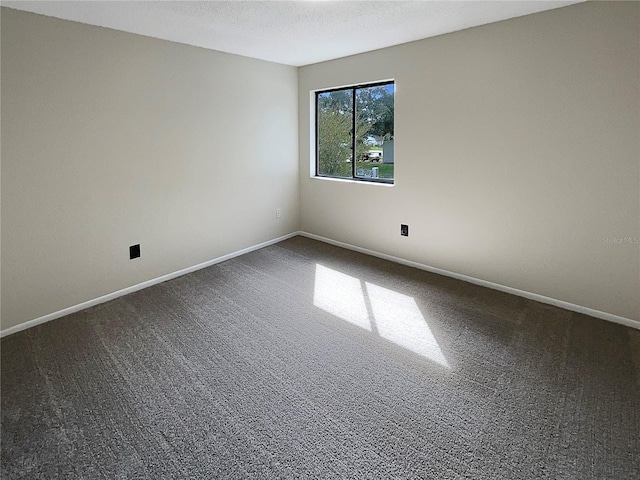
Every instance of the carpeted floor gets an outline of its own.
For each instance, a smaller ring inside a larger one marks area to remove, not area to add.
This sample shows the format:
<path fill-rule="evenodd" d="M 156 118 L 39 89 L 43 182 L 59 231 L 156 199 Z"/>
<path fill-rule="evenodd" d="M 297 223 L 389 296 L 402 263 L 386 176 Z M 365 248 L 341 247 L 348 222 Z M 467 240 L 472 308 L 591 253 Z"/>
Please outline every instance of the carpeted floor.
<path fill-rule="evenodd" d="M 2 478 L 128 478 L 171 478 L 502 479 L 640 479 L 640 331 L 433 274 L 423 272 L 300 237 L 295 238 L 2 339 L 1 385 L 2 389 Z"/>

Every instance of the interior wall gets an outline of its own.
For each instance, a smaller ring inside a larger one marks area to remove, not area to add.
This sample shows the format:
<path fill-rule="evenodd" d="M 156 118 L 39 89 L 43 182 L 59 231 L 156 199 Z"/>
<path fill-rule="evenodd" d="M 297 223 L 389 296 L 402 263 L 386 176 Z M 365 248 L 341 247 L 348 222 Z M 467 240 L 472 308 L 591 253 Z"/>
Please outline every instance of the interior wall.
<path fill-rule="evenodd" d="M 299 70 L 301 227 L 304 231 L 386 254 L 631 319 L 640 320 L 640 253 L 638 243 L 640 232 L 640 5 L 635 2 L 588 2 L 351 57 L 304 67 Z M 313 178 L 311 90 L 391 78 L 396 79 L 395 180 L 394 187 Z M 400 223 L 409 224 L 410 237 L 400 237 Z"/>
<path fill-rule="evenodd" d="M 297 68 L 290 67 L 3 8 L 1 22 L 2 246 L 2 330 L 113 292 L 298 230 L 298 155 Z M 129 261 L 129 245 L 141 243 L 141 258 Z M 282 209 L 282 218 L 276 219 L 276 207 Z"/>

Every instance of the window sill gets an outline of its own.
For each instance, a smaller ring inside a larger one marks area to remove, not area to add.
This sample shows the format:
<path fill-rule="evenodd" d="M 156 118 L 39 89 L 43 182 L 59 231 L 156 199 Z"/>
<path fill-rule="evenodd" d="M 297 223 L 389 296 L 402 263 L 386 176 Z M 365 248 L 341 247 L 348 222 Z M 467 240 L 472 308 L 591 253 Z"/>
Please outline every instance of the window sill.
<path fill-rule="evenodd" d="M 395 179 L 393 183 L 379 182 L 367 180 L 360 180 L 334 177 L 316 176 L 309 177 L 313 180 L 317 180 L 334 182 L 355 184 L 362 185 L 372 185 L 382 187 L 395 187 Z"/>

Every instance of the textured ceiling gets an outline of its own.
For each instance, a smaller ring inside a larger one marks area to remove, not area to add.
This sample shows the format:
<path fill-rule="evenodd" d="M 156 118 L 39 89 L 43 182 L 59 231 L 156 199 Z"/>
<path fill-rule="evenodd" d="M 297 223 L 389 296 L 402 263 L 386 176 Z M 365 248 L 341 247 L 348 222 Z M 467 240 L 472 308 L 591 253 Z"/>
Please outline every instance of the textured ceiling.
<path fill-rule="evenodd" d="M 519 16 L 569 5 L 580 1 L 297 1 L 3 1 L 3 6 L 207 48 L 295 66 L 301 66 L 381 48 Z"/>

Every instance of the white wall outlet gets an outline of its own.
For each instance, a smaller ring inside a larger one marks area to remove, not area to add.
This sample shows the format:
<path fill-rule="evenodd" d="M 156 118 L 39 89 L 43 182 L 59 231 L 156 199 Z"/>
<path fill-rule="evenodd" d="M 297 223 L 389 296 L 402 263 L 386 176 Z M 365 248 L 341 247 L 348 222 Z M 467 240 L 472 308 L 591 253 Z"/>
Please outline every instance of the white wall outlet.
<path fill-rule="evenodd" d="M 282 216 L 282 212 L 280 208 L 277 208 L 276 211 L 276 218 L 281 218 Z"/>

